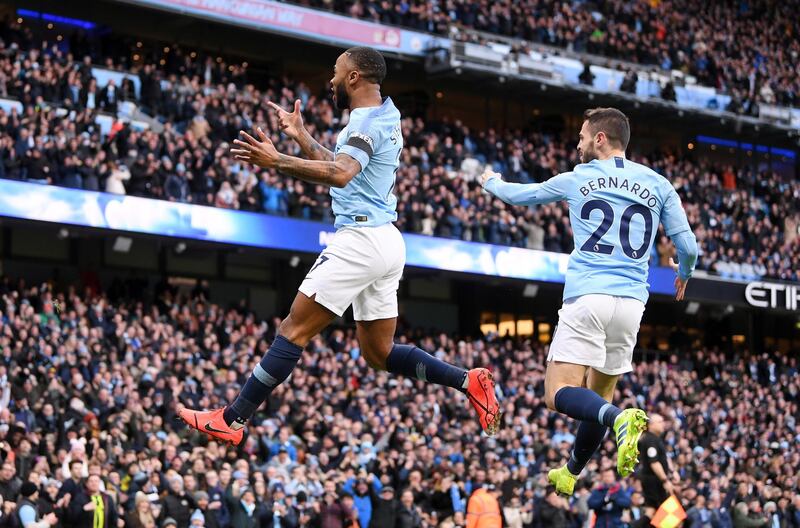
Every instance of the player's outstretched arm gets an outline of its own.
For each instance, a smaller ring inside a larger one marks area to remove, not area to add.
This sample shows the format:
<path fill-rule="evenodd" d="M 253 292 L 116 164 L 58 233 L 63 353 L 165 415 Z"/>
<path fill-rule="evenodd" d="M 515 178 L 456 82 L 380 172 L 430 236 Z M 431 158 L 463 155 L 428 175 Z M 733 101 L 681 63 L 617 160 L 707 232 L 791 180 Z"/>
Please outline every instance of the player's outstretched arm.
<path fill-rule="evenodd" d="M 294 103 L 293 112 L 288 112 L 280 106 L 272 102 L 267 103 L 276 113 L 281 130 L 289 137 L 295 140 L 298 144 L 303 152 L 304 156 L 312 160 L 325 161 L 332 161 L 334 157 L 333 153 L 328 149 L 324 147 L 314 139 L 304 126 L 301 110 L 301 102 L 298 98 Z"/>
<path fill-rule="evenodd" d="M 675 281 L 676 295 L 676 300 L 683 300 L 687 283 L 693 272 L 698 255 L 698 250 L 696 238 L 692 231 L 685 212 L 682 206 L 680 198 L 675 190 L 670 188 L 661 211 L 661 221 L 667 234 L 672 240 L 676 248 L 678 256 L 678 264 L 671 260 L 671 265 L 677 274 Z"/>
<path fill-rule="evenodd" d="M 319 184 L 335 187 L 345 187 L 353 177 L 361 171 L 361 166 L 359 162 L 350 156 L 342 153 L 332 161 L 307 160 L 279 153 L 272 142 L 260 128 L 255 131 L 260 141 L 243 131 L 239 131 L 244 140 L 235 139 L 234 143 L 237 147 L 230 150 L 236 160 L 248 162 L 264 168 L 274 168 L 284 173 L 310 183 Z"/>
<path fill-rule="evenodd" d="M 499 174 L 487 167 L 481 177 L 482 187 L 489 193 L 512 205 L 530 206 L 558 201 L 566 198 L 566 194 L 563 175 L 559 175 L 541 184 L 521 184 L 504 182 Z"/>
<path fill-rule="evenodd" d="M 677 301 L 683 300 L 685 294 L 685 290 L 689 279 L 693 273 L 698 255 L 698 249 L 695 235 L 690 231 L 684 231 L 677 234 L 673 235 L 672 239 L 677 251 L 678 257 L 678 262 L 670 261 L 671 266 L 677 275 L 675 280 L 676 296 Z"/>

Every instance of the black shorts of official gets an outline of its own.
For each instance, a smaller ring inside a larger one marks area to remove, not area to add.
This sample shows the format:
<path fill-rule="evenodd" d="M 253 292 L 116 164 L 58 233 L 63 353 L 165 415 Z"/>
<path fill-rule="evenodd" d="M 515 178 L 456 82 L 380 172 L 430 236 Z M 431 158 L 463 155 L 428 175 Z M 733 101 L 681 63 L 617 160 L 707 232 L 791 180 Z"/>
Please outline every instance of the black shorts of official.
<path fill-rule="evenodd" d="M 656 477 L 642 477 L 641 480 L 642 488 L 642 492 L 644 500 L 644 505 L 658 509 L 661 505 L 670 495 L 665 490 L 661 481 Z"/>

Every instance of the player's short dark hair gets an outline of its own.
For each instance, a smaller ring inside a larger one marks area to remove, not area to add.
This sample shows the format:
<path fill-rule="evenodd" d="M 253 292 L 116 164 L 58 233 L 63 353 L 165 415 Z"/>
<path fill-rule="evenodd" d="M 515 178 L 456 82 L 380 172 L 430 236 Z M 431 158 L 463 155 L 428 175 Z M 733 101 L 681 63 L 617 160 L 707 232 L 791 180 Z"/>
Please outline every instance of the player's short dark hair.
<path fill-rule="evenodd" d="M 367 47 L 351 47 L 346 52 L 360 74 L 364 79 L 372 83 L 381 84 L 386 77 L 387 69 L 385 60 L 382 54 L 373 48 Z"/>
<path fill-rule="evenodd" d="M 618 109 L 609 107 L 599 107 L 586 110 L 584 114 L 584 120 L 588 122 L 593 133 L 604 132 L 610 143 L 621 148 L 622 150 L 626 150 L 630 139 L 630 123 L 628 117 Z"/>

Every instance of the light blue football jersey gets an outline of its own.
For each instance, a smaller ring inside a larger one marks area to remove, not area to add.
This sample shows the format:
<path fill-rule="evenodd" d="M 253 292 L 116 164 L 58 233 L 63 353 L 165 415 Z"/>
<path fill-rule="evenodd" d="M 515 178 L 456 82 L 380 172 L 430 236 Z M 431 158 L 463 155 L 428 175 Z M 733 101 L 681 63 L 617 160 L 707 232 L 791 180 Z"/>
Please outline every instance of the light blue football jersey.
<path fill-rule="evenodd" d="M 332 208 L 335 215 L 335 227 L 354 226 L 378 226 L 395 221 L 397 217 L 396 208 L 397 199 L 393 192 L 395 183 L 395 175 L 399 165 L 399 160 L 403 145 L 400 120 L 400 113 L 390 98 L 385 97 L 381 106 L 357 108 L 351 111 L 348 125 L 338 134 L 334 155 L 347 154 L 359 162 L 362 169 L 344 188 L 331 188 Z"/>
<path fill-rule="evenodd" d="M 613 157 L 578 165 L 570 172 L 560 174 L 541 184 L 513 184 L 494 178 L 487 182 L 485 189 L 504 201 L 517 205 L 534 205 L 564 200 L 568 201 L 575 246 L 570 256 L 565 280 L 564 299 L 590 294 L 605 294 L 647 301 L 649 260 L 659 223 L 663 223 L 667 235 L 674 240 L 677 235 L 691 230 L 679 197 L 670 183 L 652 169 L 621 157 Z M 681 270 L 682 277 L 687 280 L 695 266 L 692 259 L 687 270 Z"/>

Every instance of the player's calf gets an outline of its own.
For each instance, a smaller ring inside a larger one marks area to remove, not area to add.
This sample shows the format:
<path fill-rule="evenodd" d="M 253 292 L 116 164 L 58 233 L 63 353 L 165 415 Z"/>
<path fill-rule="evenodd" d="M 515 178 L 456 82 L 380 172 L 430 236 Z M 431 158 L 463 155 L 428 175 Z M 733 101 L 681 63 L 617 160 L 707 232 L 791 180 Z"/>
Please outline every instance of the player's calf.
<path fill-rule="evenodd" d="M 622 409 L 610 403 L 589 388 L 570 386 L 560 388 L 553 399 L 553 406 L 555 410 L 577 420 L 594 422 L 613 428 L 615 419 L 621 414 Z"/>
<path fill-rule="evenodd" d="M 282 335 L 277 335 L 271 347 L 253 371 L 235 401 L 225 409 L 223 417 L 227 424 L 237 428 L 243 427 L 250 418 L 278 385 L 287 379 L 294 369 L 302 354 L 303 347 L 291 342 Z"/>
<path fill-rule="evenodd" d="M 394 335 L 396 328 L 396 318 L 389 318 L 371 321 L 357 321 L 357 333 L 362 356 L 370 367 L 378 370 L 387 371 L 386 363 L 394 345 Z"/>
<path fill-rule="evenodd" d="M 572 452 L 566 467 L 572 475 L 580 475 L 583 470 L 602 443 L 608 429 L 606 426 L 598 423 L 586 421 L 581 421 L 578 427 Z"/>
<path fill-rule="evenodd" d="M 603 425 L 591 422 L 582 421 L 579 426 L 572 451 L 568 461 L 564 466 L 548 471 L 548 480 L 555 487 L 558 494 L 569 497 L 573 496 L 575 484 L 583 470 L 602 442 L 608 428 Z"/>
<path fill-rule="evenodd" d="M 477 414 L 481 427 L 485 433 L 491 436 L 497 432 L 501 424 L 502 415 L 495 391 L 495 385 L 493 377 L 489 370 L 484 368 L 478 368 L 467 371 L 444 362 L 423 350 L 412 345 L 394 344 L 386 360 L 386 369 L 390 372 L 437 384 L 451 387 L 465 393 L 471 405 Z"/>
<path fill-rule="evenodd" d="M 386 359 L 386 370 L 393 373 L 414 378 L 420 380 L 450 387 L 463 391 L 468 385 L 468 378 L 466 370 L 449 364 L 413 345 L 395 344 Z"/>

